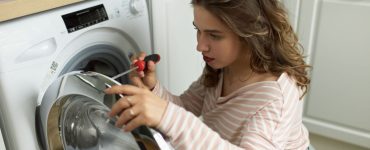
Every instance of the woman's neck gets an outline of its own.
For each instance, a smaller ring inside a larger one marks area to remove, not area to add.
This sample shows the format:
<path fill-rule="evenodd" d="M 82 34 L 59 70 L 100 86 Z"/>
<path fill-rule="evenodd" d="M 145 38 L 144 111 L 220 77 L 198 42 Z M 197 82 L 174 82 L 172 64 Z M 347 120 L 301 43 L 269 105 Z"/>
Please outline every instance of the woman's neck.
<path fill-rule="evenodd" d="M 255 74 L 251 68 L 249 64 L 249 62 L 246 62 L 244 59 L 244 63 L 235 63 L 224 68 L 223 71 L 223 84 L 222 89 L 221 96 L 225 96 L 228 95 L 234 91 L 235 91 L 240 88 L 249 84 L 250 84 L 251 80 Z"/>
<path fill-rule="evenodd" d="M 232 81 L 237 81 L 235 80 L 244 81 L 249 79 L 253 73 L 253 71 L 250 66 L 250 61 L 249 57 L 244 58 L 238 57 L 240 58 L 233 63 L 223 69 L 224 73 L 224 77 Z"/>
<path fill-rule="evenodd" d="M 241 83 L 246 82 L 253 76 L 253 72 L 251 68 L 248 66 L 242 66 L 244 67 L 236 68 L 224 68 L 223 73 L 224 71 L 224 80 L 230 84 L 235 84 L 237 82 Z"/>

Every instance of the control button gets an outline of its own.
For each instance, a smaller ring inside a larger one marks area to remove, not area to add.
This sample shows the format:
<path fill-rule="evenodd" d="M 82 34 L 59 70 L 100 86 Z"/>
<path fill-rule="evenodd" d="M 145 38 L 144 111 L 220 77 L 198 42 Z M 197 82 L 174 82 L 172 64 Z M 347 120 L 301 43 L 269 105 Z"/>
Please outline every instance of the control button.
<path fill-rule="evenodd" d="M 143 8 L 144 7 L 142 3 L 144 2 L 141 0 L 131 0 L 130 3 L 130 12 L 135 15 L 141 12 Z"/>

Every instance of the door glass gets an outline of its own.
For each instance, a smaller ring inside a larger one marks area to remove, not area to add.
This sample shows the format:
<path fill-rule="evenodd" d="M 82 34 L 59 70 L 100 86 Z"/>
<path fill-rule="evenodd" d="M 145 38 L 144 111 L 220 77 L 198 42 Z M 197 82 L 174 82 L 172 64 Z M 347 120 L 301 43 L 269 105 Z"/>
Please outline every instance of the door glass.
<path fill-rule="evenodd" d="M 160 134 L 152 129 L 144 126 L 135 129 L 131 132 L 124 132 L 122 129 L 115 126 L 116 118 L 111 118 L 107 115 L 110 110 L 105 103 L 107 96 L 102 90 L 113 85 L 119 85 L 118 82 L 102 74 L 94 72 L 74 72 L 58 79 L 48 88 L 47 93 L 43 98 L 43 103 L 40 110 L 48 112 L 48 118 L 46 122 L 47 134 L 46 139 L 48 139 L 46 147 L 50 149 L 83 150 L 105 150 L 126 149 L 130 150 L 143 149 L 148 149 L 155 150 L 160 149 L 158 142 L 164 143 L 166 142 Z M 120 95 L 117 97 L 112 95 L 111 100 L 115 101 L 124 95 Z M 55 99 L 51 104 L 49 99 Z"/>
<path fill-rule="evenodd" d="M 107 107 L 100 103 L 87 97 L 81 96 L 74 96 L 69 98 L 69 102 L 65 103 L 63 109 L 61 118 L 62 128 L 62 135 L 64 135 L 64 144 L 66 147 L 66 149 L 91 150 L 105 149 L 110 150 L 123 150 L 121 149 L 133 150 L 140 149 L 135 140 L 134 136 L 129 132 L 124 132 L 119 128 L 115 127 L 114 124 L 115 120 L 110 119 L 107 114 L 110 111 Z"/>

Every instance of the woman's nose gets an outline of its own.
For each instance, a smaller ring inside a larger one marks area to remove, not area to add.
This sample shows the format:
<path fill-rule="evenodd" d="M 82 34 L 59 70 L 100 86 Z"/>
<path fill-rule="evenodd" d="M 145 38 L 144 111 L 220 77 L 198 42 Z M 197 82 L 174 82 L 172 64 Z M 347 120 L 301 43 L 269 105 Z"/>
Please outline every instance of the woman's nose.
<path fill-rule="evenodd" d="M 199 36 L 197 42 L 198 40 L 197 47 L 197 51 L 202 52 L 208 51 L 209 49 L 209 44 L 205 38 L 201 36 Z"/>

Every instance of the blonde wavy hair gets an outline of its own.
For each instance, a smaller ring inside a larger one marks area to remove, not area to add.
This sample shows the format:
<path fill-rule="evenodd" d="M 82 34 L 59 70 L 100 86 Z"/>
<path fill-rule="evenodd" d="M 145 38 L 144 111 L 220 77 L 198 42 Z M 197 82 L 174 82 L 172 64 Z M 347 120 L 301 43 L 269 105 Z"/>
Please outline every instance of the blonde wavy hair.
<path fill-rule="evenodd" d="M 307 93 L 308 87 L 310 80 L 308 76 L 308 69 L 311 67 L 304 61 L 303 50 L 302 46 L 299 44 L 298 39 L 289 22 L 287 14 L 282 5 L 278 0 L 192 0 L 191 5 L 201 6 L 216 16 L 222 21 L 234 32 L 239 36 L 241 40 L 247 44 L 251 49 L 250 67 L 254 72 L 263 73 L 269 72 L 277 76 L 286 71 L 288 75 L 295 78 L 297 86 L 301 88 L 303 92 L 302 97 Z M 215 70 L 206 64 L 203 75 L 203 84 L 207 87 L 215 87 L 219 81 L 221 69 Z"/>

